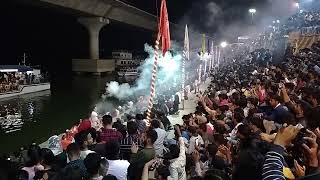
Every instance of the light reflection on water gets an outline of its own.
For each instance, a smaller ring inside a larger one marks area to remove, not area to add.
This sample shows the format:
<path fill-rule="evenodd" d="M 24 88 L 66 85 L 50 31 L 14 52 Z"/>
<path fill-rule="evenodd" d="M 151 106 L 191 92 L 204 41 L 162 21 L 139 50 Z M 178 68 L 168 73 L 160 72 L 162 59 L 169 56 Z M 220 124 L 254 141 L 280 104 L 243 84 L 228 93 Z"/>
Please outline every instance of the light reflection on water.
<path fill-rule="evenodd" d="M 6 134 L 15 132 L 21 130 L 25 123 L 27 124 L 30 123 L 36 123 L 38 119 L 34 116 L 37 116 L 37 113 L 41 112 L 42 102 L 43 101 L 48 100 L 49 97 L 50 99 L 50 91 L 42 91 L 44 92 L 40 92 L 32 94 L 24 95 L 21 97 L 5 100 L 0 101 L 0 127 L 2 132 Z"/>

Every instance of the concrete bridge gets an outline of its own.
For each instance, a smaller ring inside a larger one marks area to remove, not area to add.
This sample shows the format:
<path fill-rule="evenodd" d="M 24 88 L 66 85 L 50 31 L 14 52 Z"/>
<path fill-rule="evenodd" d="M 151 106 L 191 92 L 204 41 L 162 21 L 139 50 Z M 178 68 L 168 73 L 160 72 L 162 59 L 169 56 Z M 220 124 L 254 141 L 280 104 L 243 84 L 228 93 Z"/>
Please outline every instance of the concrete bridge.
<path fill-rule="evenodd" d="M 110 66 L 115 63 L 101 63 L 99 56 L 99 33 L 102 27 L 106 25 L 111 24 L 115 21 L 146 29 L 154 32 L 157 28 L 157 17 L 149 13 L 127 4 L 118 0 L 24 0 L 24 2 L 33 4 L 41 7 L 59 8 L 59 9 L 76 16 L 81 24 L 87 28 L 89 36 L 90 60 L 84 61 L 73 60 L 73 70 L 78 71 L 85 71 L 89 72 L 94 71 L 93 73 L 98 73 L 114 69 Z M 101 68 L 93 68 L 98 66 L 96 64 L 108 64 L 109 67 Z M 91 67 L 86 70 L 86 66 Z M 79 64 L 80 63 L 81 68 L 78 68 Z"/>

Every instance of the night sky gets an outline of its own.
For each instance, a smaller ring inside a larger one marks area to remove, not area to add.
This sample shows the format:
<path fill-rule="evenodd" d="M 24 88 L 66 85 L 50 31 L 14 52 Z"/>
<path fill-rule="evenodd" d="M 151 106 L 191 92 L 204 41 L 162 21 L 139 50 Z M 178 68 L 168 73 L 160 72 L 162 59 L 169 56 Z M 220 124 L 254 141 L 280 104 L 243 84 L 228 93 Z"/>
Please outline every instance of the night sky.
<path fill-rule="evenodd" d="M 71 71 L 71 58 L 88 58 L 88 39 L 87 30 L 77 22 L 76 17 L 72 15 L 58 10 L 54 8 L 47 8 L 29 5 L 19 2 L 23 0 L 5 0 L 1 2 L 0 12 L 2 23 L 0 30 L 1 56 L 1 64 L 16 64 L 21 58 L 25 51 L 29 56 L 28 60 L 33 64 L 40 64 L 48 69 L 53 73 Z M 250 17 L 248 14 L 248 8 L 253 7 L 260 8 L 261 12 L 257 18 L 264 15 L 262 9 L 266 7 L 270 6 L 270 1 L 279 1 L 276 0 L 191 0 L 167 0 L 169 17 L 170 21 L 183 28 L 185 23 L 188 23 L 192 29 L 200 33 L 204 32 L 212 36 L 223 36 L 224 28 L 230 26 L 236 22 L 246 26 L 250 23 Z M 101 58 L 106 58 L 110 56 L 112 50 L 121 49 L 125 49 L 137 52 L 142 52 L 144 43 L 152 43 L 154 40 L 154 32 L 119 23 L 113 23 L 106 26 L 100 31 L 100 54 Z M 160 6 L 160 0 L 124 0 L 129 3 L 150 13 L 155 14 Z M 181 33 L 172 32 L 172 39 L 181 41 Z M 233 31 L 230 37 L 237 36 Z"/>

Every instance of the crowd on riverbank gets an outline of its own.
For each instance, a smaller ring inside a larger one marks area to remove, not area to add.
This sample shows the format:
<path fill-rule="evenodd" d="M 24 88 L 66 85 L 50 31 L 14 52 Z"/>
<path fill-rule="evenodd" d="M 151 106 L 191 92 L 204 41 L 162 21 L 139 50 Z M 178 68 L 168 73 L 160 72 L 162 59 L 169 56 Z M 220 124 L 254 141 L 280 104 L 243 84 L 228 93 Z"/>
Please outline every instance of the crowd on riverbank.
<path fill-rule="evenodd" d="M 104 180 L 113 179 L 124 180 L 147 179 L 152 178 L 160 180 L 184 180 L 189 179 L 202 180 L 260 180 L 291 179 L 320 180 L 320 153 L 319 149 L 320 137 L 320 43 L 315 43 L 311 49 L 306 49 L 294 54 L 293 48 L 289 46 L 281 62 L 267 50 L 261 48 L 252 53 L 241 53 L 231 59 L 225 58 L 218 68 L 211 71 L 211 82 L 206 90 L 202 91 L 198 88 L 199 82 L 195 81 L 193 89 L 197 95 L 197 107 L 191 112 L 182 116 L 183 124 L 171 124 L 168 118 L 169 114 L 177 113 L 181 95 L 175 94 L 174 103 L 170 108 L 160 99 L 159 105 L 163 105 L 153 111 L 151 123 L 146 120 L 146 114 L 137 114 L 126 117 L 126 125 L 122 118 L 112 114 L 107 114 L 100 117 L 94 111 L 89 119 L 82 120 L 68 131 L 61 137 L 55 135 L 49 138 L 47 148 L 41 148 L 35 144 L 14 154 L 0 158 L 0 179 L 39 180 L 43 179 L 56 180 Z M 174 138 L 169 138 L 170 127 L 174 128 Z"/>

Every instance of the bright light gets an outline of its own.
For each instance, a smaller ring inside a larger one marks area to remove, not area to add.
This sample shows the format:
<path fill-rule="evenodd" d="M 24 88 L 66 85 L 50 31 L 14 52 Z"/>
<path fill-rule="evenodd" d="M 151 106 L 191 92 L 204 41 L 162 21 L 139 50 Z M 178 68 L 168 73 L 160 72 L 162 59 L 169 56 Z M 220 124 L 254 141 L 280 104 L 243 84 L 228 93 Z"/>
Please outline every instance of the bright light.
<path fill-rule="evenodd" d="M 203 60 L 208 60 L 210 58 L 210 54 L 208 53 L 204 53 L 203 58 Z"/>
<path fill-rule="evenodd" d="M 276 23 L 276 21 L 271 21 L 274 23 L 272 24 Z"/>
<path fill-rule="evenodd" d="M 18 72 L 18 69 L 1 69 L 0 72 Z"/>
<path fill-rule="evenodd" d="M 226 41 L 222 41 L 224 42 L 221 42 L 220 46 L 223 48 L 227 47 L 228 43 Z"/>
<path fill-rule="evenodd" d="M 295 5 L 298 9 L 300 6 L 300 5 L 297 1 L 297 3 L 295 3 Z"/>
<path fill-rule="evenodd" d="M 179 55 L 172 57 L 171 54 L 166 54 L 165 57 L 160 58 L 159 62 L 159 66 L 164 68 L 164 70 L 168 73 L 175 73 L 179 68 L 179 64 L 177 62 L 181 61 L 182 57 Z"/>
<path fill-rule="evenodd" d="M 280 23 L 280 20 L 276 20 L 277 23 Z"/>
<path fill-rule="evenodd" d="M 255 14 L 256 13 L 256 9 L 252 9 L 254 8 L 250 9 L 249 8 L 249 13 Z"/>

